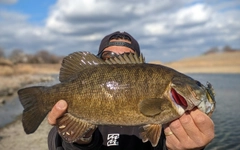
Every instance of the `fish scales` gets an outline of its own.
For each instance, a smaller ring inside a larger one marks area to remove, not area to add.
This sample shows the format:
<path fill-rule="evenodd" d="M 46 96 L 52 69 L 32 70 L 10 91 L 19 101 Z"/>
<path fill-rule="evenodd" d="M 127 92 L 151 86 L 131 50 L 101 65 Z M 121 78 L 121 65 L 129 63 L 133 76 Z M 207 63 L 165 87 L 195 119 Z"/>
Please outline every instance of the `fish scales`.
<path fill-rule="evenodd" d="M 68 103 L 68 112 L 57 120 L 58 131 L 65 141 L 70 142 L 74 142 L 85 135 L 88 130 L 96 128 L 99 125 L 106 125 L 137 126 L 142 125 L 142 131 L 140 134 L 143 142 L 150 141 L 153 146 L 157 146 L 161 133 L 161 125 L 169 122 L 180 117 L 184 112 L 192 109 L 197 106 L 199 109 L 207 114 L 211 115 L 215 107 L 215 102 L 213 89 L 210 83 L 205 86 L 190 77 L 175 70 L 161 65 L 143 63 L 144 59 L 141 54 L 140 57 L 136 57 L 136 54 L 125 54 L 115 58 L 104 61 L 92 54 L 87 52 L 76 52 L 64 58 L 62 64 L 59 77 L 60 83 L 49 87 L 39 86 L 28 87 L 19 90 L 18 93 L 20 101 L 24 108 L 22 119 L 23 126 L 26 133 L 29 134 L 34 132 L 58 100 L 63 99 Z M 132 58 L 129 64 L 129 58 Z"/>
<path fill-rule="evenodd" d="M 171 78 L 174 74 L 174 70 L 170 70 L 168 79 L 159 80 L 162 76 L 161 72 L 166 75 L 164 71 L 165 67 L 151 64 L 128 64 L 124 65 L 100 65 L 93 70 L 91 69 L 86 69 L 78 75 L 76 79 L 73 79 L 69 82 L 61 83 L 52 87 L 47 93 L 43 95 L 43 99 L 50 103 L 46 105 L 50 108 L 60 99 L 66 100 L 68 104 L 68 112 L 79 118 L 92 121 L 90 123 L 105 124 L 130 125 L 134 125 L 146 123 L 150 121 L 154 122 L 158 121 L 147 117 L 141 114 L 138 109 L 138 103 L 142 100 L 151 97 L 157 98 L 162 97 L 169 83 Z M 130 121 L 134 118 L 138 118 L 131 123 Z M 104 118 L 98 117 L 100 116 L 104 116 Z"/>

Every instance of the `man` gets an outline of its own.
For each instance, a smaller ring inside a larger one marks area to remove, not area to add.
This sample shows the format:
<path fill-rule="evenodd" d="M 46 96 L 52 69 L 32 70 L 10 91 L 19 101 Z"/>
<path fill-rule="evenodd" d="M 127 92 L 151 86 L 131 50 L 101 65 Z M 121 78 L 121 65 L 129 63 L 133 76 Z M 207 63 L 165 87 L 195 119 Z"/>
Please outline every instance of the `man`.
<path fill-rule="evenodd" d="M 152 147 L 149 142 L 143 143 L 139 137 L 138 138 L 139 130 L 138 132 L 139 127 L 135 126 L 126 127 L 118 126 L 98 126 L 98 128 L 90 131 L 82 138 L 78 141 L 74 143 L 67 143 L 63 141 L 60 135 L 58 135 L 56 127 L 55 127 L 50 131 L 48 140 L 49 150 L 68 149 L 74 149 L 78 150 L 91 149 L 138 149 L 136 150 L 145 149 L 161 150 L 164 149 L 174 150 L 183 149 L 196 149 L 194 150 L 202 149 L 213 139 L 214 135 L 214 125 L 211 119 L 205 114 L 198 109 L 194 109 L 193 111 L 187 112 L 181 117 L 165 126 L 162 133 L 160 141 L 156 147 Z M 103 38 L 99 47 L 98 57 L 104 60 L 125 53 L 135 53 L 140 56 L 140 50 L 138 42 L 129 34 L 125 32 L 115 32 Z M 55 105 L 50 112 L 48 116 L 48 120 L 49 124 L 54 125 L 56 124 L 56 120 L 62 116 L 67 110 L 67 103 L 63 100 L 59 100 Z"/>

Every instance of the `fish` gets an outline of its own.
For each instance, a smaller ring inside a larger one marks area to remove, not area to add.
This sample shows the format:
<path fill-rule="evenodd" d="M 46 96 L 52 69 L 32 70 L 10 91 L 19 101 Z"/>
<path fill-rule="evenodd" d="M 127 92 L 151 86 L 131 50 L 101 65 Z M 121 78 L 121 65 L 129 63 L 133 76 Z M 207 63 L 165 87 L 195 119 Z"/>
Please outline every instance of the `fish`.
<path fill-rule="evenodd" d="M 162 126 L 180 117 L 187 111 L 191 110 L 196 107 L 206 114 L 211 115 L 215 108 L 215 94 L 212 86 L 208 81 L 206 86 L 194 79 L 169 67 L 162 65 L 146 63 L 142 55 L 130 54 L 124 54 L 104 61 L 91 53 L 84 51 L 78 51 L 70 54 L 63 59 L 59 75 L 59 83 L 49 86 L 34 86 L 22 88 L 18 92 L 19 99 L 23 107 L 22 122 L 23 127 L 26 134 L 34 133 L 43 120 L 58 100 L 63 99 L 68 103 L 67 113 L 57 120 L 58 133 L 62 136 L 64 140 L 70 143 L 74 142 L 83 137 L 89 130 L 97 128 L 100 125 L 141 126 L 138 131 L 143 142 L 150 141 L 153 147 L 157 145 L 160 138 Z"/>

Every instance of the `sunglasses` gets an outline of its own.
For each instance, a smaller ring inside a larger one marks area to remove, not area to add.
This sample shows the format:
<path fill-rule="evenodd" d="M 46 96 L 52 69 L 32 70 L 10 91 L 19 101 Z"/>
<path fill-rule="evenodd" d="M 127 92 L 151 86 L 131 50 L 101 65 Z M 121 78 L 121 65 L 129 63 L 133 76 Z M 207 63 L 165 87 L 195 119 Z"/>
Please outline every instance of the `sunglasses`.
<path fill-rule="evenodd" d="M 130 54 L 132 52 L 127 52 L 120 54 L 110 51 L 103 51 L 97 55 L 98 57 L 104 60 L 106 60 L 110 58 L 116 57 L 120 55 L 126 54 Z"/>

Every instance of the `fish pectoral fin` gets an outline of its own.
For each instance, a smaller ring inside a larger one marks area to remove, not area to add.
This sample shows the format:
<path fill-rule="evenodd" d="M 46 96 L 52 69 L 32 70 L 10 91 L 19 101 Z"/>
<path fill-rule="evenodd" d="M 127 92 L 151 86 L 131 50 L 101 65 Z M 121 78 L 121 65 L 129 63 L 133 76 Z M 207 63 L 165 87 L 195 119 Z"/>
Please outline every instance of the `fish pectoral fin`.
<path fill-rule="evenodd" d="M 150 124 L 143 126 L 142 129 L 144 131 L 140 132 L 140 137 L 141 137 L 143 142 L 145 142 L 150 141 L 153 147 L 156 147 L 159 141 L 162 129 L 162 126 L 159 124 Z"/>
<path fill-rule="evenodd" d="M 72 143 L 76 141 L 85 136 L 86 133 L 92 129 L 96 129 L 97 126 L 89 123 L 87 121 L 80 119 L 76 117 L 75 117 L 69 113 L 65 113 L 62 117 L 57 120 L 57 124 L 58 132 L 65 141 L 69 143 Z"/>
<path fill-rule="evenodd" d="M 139 107 L 139 111 L 144 115 L 146 116 L 153 117 L 156 115 L 160 114 L 162 112 L 163 108 L 165 105 L 166 99 L 158 98 L 153 98 L 149 99 L 146 99 L 141 101 L 138 106 Z"/>

